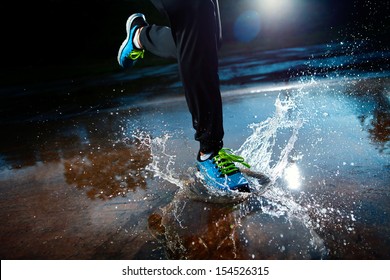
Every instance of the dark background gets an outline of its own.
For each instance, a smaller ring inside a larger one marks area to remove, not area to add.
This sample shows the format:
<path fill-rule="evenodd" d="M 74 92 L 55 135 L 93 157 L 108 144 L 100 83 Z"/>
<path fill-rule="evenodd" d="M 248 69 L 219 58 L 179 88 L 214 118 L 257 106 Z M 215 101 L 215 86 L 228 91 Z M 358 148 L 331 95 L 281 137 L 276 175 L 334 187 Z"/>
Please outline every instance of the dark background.
<path fill-rule="evenodd" d="M 135 12 L 141 12 L 145 14 L 149 23 L 166 24 L 165 20 L 147 0 L 41 0 L 39 1 L 15 1 L 2 8 L 2 27 L 1 80 L 4 85 L 29 81 L 81 76 L 120 71 L 116 61 L 117 50 L 125 37 L 125 23 L 128 16 Z M 224 37 L 224 46 L 221 53 L 257 48 L 267 49 L 306 45 L 345 40 L 370 40 L 380 48 L 389 48 L 389 1 L 333 0 L 290 0 L 299 5 L 294 15 L 288 14 L 277 22 L 272 21 L 272 17 L 278 18 L 278 14 L 270 15 L 258 4 L 263 0 L 220 0 Z M 234 23 L 239 14 L 247 10 L 255 10 L 259 12 L 261 20 L 261 31 L 253 41 L 244 43 L 237 41 L 233 33 Z M 144 65 L 162 62 L 151 55 Z M 281 18 L 284 11 L 280 10 Z"/>

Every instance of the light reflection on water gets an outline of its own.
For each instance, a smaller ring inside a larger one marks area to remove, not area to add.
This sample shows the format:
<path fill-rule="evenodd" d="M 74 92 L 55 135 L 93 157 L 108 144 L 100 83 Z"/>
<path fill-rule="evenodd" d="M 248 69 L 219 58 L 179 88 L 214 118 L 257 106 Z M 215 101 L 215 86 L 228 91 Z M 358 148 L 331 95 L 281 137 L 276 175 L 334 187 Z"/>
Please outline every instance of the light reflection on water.
<path fill-rule="evenodd" d="M 301 176 L 300 171 L 297 165 L 295 164 L 293 164 L 285 168 L 284 175 L 284 179 L 286 180 L 288 188 L 295 190 L 299 189 L 301 185 Z"/>

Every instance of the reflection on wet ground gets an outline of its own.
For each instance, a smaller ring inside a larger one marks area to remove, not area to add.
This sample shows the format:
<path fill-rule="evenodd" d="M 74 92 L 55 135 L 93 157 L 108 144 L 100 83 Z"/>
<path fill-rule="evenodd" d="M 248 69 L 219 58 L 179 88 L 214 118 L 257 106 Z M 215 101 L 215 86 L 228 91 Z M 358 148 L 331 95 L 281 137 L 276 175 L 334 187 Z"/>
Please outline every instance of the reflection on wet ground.
<path fill-rule="evenodd" d="M 64 161 L 64 165 L 66 182 L 70 185 L 76 185 L 79 189 L 88 188 L 87 195 L 91 198 L 100 198 L 104 199 L 111 198 L 121 195 L 125 195 L 130 191 L 134 191 L 138 188 L 146 189 L 146 183 L 142 173 L 148 163 L 150 156 L 147 150 L 143 149 L 142 145 L 136 142 L 131 145 L 120 143 L 109 144 L 109 146 L 98 146 L 94 148 L 89 145 L 84 151 L 80 151 L 78 155 Z"/>
<path fill-rule="evenodd" d="M 241 202 L 213 203 L 195 195 L 186 186 L 186 181 L 196 175 L 192 173 L 197 146 L 193 139 L 193 131 L 174 64 L 158 68 L 136 69 L 130 72 L 73 88 L 62 85 L 48 90 L 25 90 L 15 98 L 17 89 L 2 90 L 1 119 L 2 137 L 0 151 L 0 216 L 3 223 L 0 233 L 1 259 L 390 259 L 390 90 L 388 52 L 357 49 L 354 56 L 348 56 L 353 45 L 343 43 L 343 47 L 332 45 L 264 52 L 249 56 L 232 56 L 221 61 L 221 68 L 226 138 L 224 143 L 246 157 L 252 166 L 252 171 L 266 174 L 270 180 L 267 184 L 251 179 L 258 192 Z M 137 79 L 137 86 L 131 86 L 132 79 Z M 59 98 L 46 99 L 51 94 Z"/>

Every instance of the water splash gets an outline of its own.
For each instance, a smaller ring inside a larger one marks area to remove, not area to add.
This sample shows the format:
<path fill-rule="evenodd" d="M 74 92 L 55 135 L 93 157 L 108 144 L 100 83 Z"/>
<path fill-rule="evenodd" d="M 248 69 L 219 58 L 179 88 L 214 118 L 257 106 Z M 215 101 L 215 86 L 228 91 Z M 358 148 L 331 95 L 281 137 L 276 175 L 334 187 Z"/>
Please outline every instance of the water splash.
<path fill-rule="evenodd" d="M 152 172 L 155 177 L 162 179 L 179 187 L 183 188 L 184 181 L 179 178 L 179 176 L 175 170 L 175 163 L 176 155 L 171 154 L 167 152 L 167 142 L 171 137 L 168 133 L 163 135 L 152 139 L 149 134 L 146 136 L 150 144 L 151 154 L 152 159 L 150 164 L 146 166 L 145 170 Z M 141 137 L 145 137 L 143 134 Z"/>
<path fill-rule="evenodd" d="M 284 171 L 294 157 L 294 146 L 298 138 L 298 133 L 304 122 L 304 120 L 301 116 L 298 104 L 305 93 L 302 89 L 302 88 L 278 96 L 275 101 L 275 112 L 273 116 L 260 123 L 255 123 L 251 124 L 252 133 L 243 143 L 236 153 L 244 157 L 251 166 L 251 170 L 255 172 L 267 174 L 270 178 L 271 184 L 275 184 L 275 182 L 283 176 Z M 152 172 L 154 176 L 160 178 L 181 188 L 185 188 L 189 180 L 200 182 L 202 180 L 195 168 L 191 168 L 188 170 L 176 170 L 176 155 L 169 153 L 167 149 L 171 135 L 167 133 L 159 137 L 152 138 L 148 135 L 142 135 L 138 133 L 139 135 L 134 137 L 146 139 L 151 150 L 151 163 L 145 168 Z M 259 180 L 252 178 L 248 178 L 255 186 L 260 187 Z M 285 140 L 283 148 L 279 138 L 282 134 Z M 180 175 L 180 173 L 192 173 L 187 177 Z M 226 195 L 225 191 L 223 194 L 215 193 L 217 195 L 222 196 Z M 289 134 L 286 139 L 287 132 Z M 278 152 L 276 148 L 280 149 Z"/>
<path fill-rule="evenodd" d="M 238 150 L 237 153 L 244 157 L 251 166 L 251 169 L 256 172 L 261 172 L 267 174 L 273 184 L 282 176 L 285 169 L 289 163 L 293 153 L 295 143 L 298 138 L 298 132 L 304 123 L 297 106 L 297 100 L 305 93 L 299 89 L 296 95 L 287 94 L 283 99 L 280 94 L 275 101 L 275 112 L 273 116 L 260 123 L 254 123 L 249 126 L 252 130 L 252 134 L 248 137 Z M 285 145 L 281 150 L 277 159 L 275 159 L 276 151 L 275 149 L 279 135 L 287 131 L 291 133 L 287 140 Z"/>
<path fill-rule="evenodd" d="M 301 88 L 295 89 L 283 95 L 279 94 L 275 101 L 275 111 L 273 115 L 264 121 L 259 123 L 254 123 L 249 126 L 252 130 L 252 134 L 248 137 L 237 151 L 238 154 L 244 157 L 251 166 L 251 170 L 256 173 L 263 173 L 268 175 L 270 182 L 260 196 L 254 196 L 250 199 L 239 205 L 239 219 L 243 219 L 253 213 L 259 211 L 271 217 L 278 218 L 285 218 L 287 222 L 293 224 L 299 221 L 298 224 L 303 225 L 308 234 L 308 251 L 302 252 L 320 258 L 324 258 L 327 254 L 327 250 L 322 239 L 318 235 L 315 231 L 315 226 L 306 209 L 297 203 L 289 189 L 285 186 L 287 174 L 291 177 L 291 170 L 295 170 L 298 175 L 296 162 L 303 157 L 296 154 L 294 148 L 299 136 L 299 131 L 306 121 L 303 116 L 300 108 L 301 100 L 308 92 L 304 90 L 309 84 L 303 84 Z M 263 187 L 256 179 L 248 178 L 255 187 L 259 190 Z"/>

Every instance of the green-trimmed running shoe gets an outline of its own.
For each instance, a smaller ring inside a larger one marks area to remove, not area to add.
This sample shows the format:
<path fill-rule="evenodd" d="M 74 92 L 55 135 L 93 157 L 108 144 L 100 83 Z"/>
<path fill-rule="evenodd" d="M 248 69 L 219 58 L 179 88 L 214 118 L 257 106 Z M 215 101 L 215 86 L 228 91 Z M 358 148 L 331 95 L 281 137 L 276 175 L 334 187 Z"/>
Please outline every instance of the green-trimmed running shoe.
<path fill-rule="evenodd" d="M 201 160 L 200 156 L 198 156 L 197 167 L 201 174 L 202 174 L 207 185 L 214 188 L 225 191 L 229 190 L 243 192 L 250 192 L 249 185 L 247 180 L 235 165 L 235 162 L 240 163 L 248 168 L 250 168 L 249 164 L 246 163 L 242 157 L 232 154 L 230 149 L 223 148 L 216 155 L 212 156 L 205 160 Z"/>
<path fill-rule="evenodd" d="M 143 26 L 148 26 L 144 15 L 140 13 L 135 13 L 129 17 L 126 23 L 126 28 L 127 36 L 120 47 L 117 58 L 118 62 L 122 67 L 127 68 L 133 66 L 136 61 L 140 58 L 144 57 L 144 49 L 139 49 L 134 46 L 133 41 L 134 36 L 137 29 Z"/>

